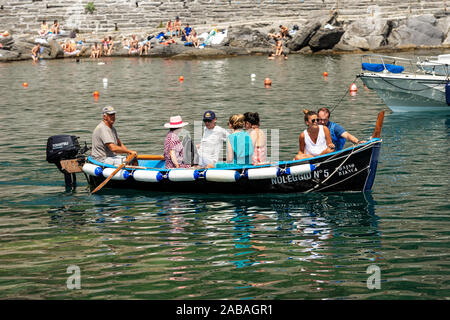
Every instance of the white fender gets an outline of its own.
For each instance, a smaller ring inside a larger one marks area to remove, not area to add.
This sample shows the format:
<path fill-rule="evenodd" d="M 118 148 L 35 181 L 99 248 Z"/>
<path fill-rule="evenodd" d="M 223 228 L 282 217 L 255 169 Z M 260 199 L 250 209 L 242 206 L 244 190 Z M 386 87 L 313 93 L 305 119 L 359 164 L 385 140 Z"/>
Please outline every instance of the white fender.
<path fill-rule="evenodd" d="M 196 180 L 199 176 L 199 172 L 197 170 L 189 169 L 173 169 L 169 171 L 167 175 L 169 180 L 172 181 L 180 181 L 178 182 L 185 181 L 192 181 Z"/>
<path fill-rule="evenodd" d="M 289 175 L 299 175 L 309 173 L 315 170 L 315 168 L 314 164 L 304 164 L 300 165 L 292 166 L 288 168 L 286 168 L 285 173 Z"/>
<path fill-rule="evenodd" d="M 112 177 L 112 180 L 125 180 L 131 176 L 131 175 L 127 170 L 121 169 Z M 114 168 L 105 168 L 103 171 L 103 176 L 106 178 L 110 176 L 116 169 Z"/>
<path fill-rule="evenodd" d="M 238 171 L 234 170 L 207 170 L 204 172 L 204 176 L 207 181 L 222 182 L 236 182 L 240 177 L 240 175 Z"/>
<path fill-rule="evenodd" d="M 92 176 L 102 176 L 103 169 L 99 166 L 89 163 L 85 163 L 83 166 L 82 171 Z"/>
<path fill-rule="evenodd" d="M 162 181 L 163 177 L 162 173 L 158 171 L 148 170 L 137 170 L 133 172 L 133 177 L 136 181 L 151 182 L 157 182 Z"/>
<path fill-rule="evenodd" d="M 280 175 L 280 168 L 276 167 L 267 167 L 265 168 L 248 169 L 246 173 L 246 177 L 251 180 L 262 179 L 270 179 L 275 178 Z"/>

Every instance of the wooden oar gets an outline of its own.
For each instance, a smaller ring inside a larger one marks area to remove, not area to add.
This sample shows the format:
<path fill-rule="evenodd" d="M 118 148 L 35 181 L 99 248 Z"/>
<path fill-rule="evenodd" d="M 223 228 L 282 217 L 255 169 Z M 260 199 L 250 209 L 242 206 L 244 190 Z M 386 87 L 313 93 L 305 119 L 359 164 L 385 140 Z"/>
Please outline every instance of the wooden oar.
<path fill-rule="evenodd" d="M 139 160 L 163 160 L 165 159 L 163 155 L 138 155 L 137 158 Z"/>
<path fill-rule="evenodd" d="M 376 124 L 372 138 L 380 138 L 381 136 L 381 132 L 383 124 L 384 117 L 385 111 L 384 109 L 383 111 L 379 112 Z"/>
<path fill-rule="evenodd" d="M 129 155 L 128 156 L 124 163 L 123 163 L 111 173 L 111 175 L 106 179 L 98 186 L 90 193 L 92 194 L 98 191 L 103 188 L 103 186 L 107 184 L 112 177 L 124 167 L 130 163 L 130 162 L 138 155 L 134 153 Z"/>

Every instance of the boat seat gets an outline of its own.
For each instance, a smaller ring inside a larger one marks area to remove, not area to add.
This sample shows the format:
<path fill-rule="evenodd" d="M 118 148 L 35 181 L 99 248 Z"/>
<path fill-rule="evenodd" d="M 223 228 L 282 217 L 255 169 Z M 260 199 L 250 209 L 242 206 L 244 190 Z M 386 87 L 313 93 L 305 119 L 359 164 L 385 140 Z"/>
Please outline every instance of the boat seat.
<path fill-rule="evenodd" d="M 138 160 L 138 165 L 143 167 L 152 168 L 165 168 L 165 161 L 163 160 Z"/>

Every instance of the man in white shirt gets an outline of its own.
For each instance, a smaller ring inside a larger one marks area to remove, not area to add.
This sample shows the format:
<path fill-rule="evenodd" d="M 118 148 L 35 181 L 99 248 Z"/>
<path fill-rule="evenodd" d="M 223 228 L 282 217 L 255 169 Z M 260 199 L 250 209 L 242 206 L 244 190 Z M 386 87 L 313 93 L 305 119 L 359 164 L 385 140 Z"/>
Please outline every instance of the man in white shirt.
<path fill-rule="evenodd" d="M 203 121 L 205 124 L 203 135 L 200 145 L 198 145 L 199 159 L 199 165 L 205 167 L 214 167 L 215 163 L 219 161 L 219 156 L 222 154 L 223 144 L 226 140 L 229 132 L 216 124 L 217 119 L 213 111 L 208 110 L 204 113 L 203 117 Z"/>

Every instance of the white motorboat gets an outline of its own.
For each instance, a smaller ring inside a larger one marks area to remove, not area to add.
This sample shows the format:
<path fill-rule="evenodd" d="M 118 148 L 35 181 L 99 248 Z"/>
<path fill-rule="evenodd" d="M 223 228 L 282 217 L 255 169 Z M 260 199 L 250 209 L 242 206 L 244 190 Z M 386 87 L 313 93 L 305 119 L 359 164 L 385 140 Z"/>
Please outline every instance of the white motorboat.
<path fill-rule="evenodd" d="M 375 90 L 380 97 L 393 112 L 410 112 L 441 111 L 450 112 L 450 80 L 448 75 L 438 75 L 435 73 L 426 71 L 421 64 L 409 59 L 371 54 L 362 56 L 361 72 L 358 76 L 369 89 Z M 435 61 L 436 65 L 446 66 Z"/>
<path fill-rule="evenodd" d="M 432 57 L 426 57 L 418 58 L 417 66 L 418 64 L 418 66 L 423 68 L 427 73 L 435 75 L 439 75 L 448 76 L 450 73 L 449 64 L 450 66 L 450 54 L 442 54 L 444 55 L 440 55 Z"/>

